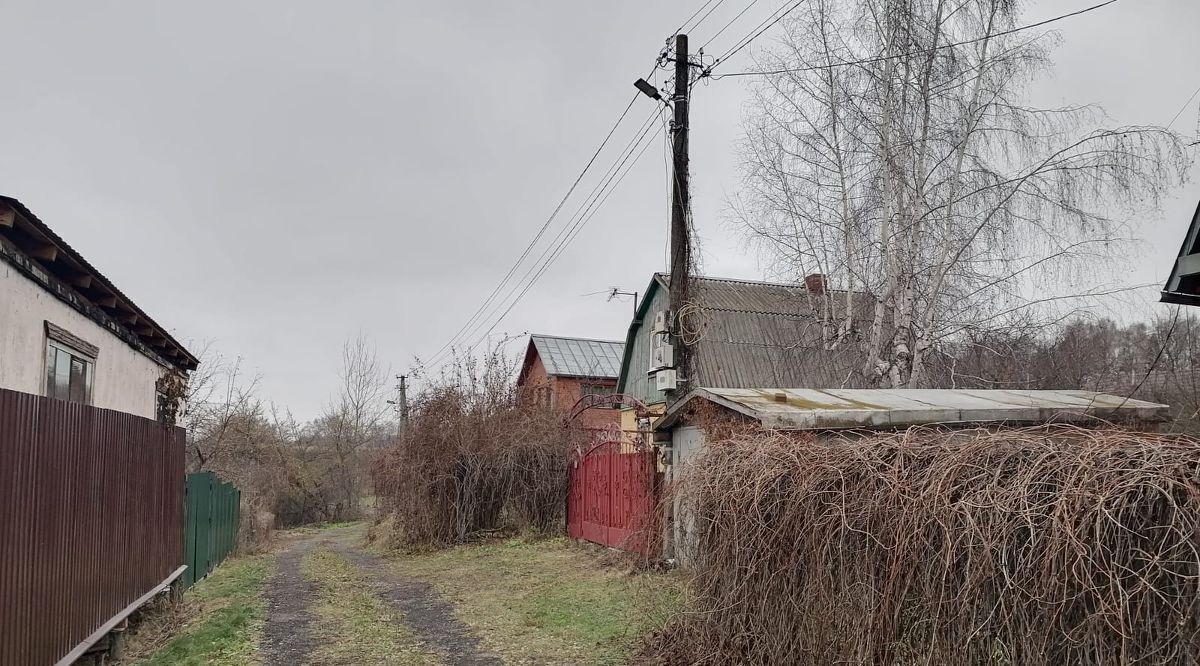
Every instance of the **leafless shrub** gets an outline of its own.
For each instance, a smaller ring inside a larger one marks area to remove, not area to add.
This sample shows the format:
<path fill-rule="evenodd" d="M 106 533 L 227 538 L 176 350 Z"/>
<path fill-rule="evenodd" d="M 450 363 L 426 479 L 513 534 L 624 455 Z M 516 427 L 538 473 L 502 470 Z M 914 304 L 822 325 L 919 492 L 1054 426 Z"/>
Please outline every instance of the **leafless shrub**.
<path fill-rule="evenodd" d="M 709 446 L 687 470 L 675 492 L 693 521 L 683 547 L 693 556 L 689 606 L 672 627 L 649 640 L 641 656 L 646 662 L 699 664 L 1087 664 L 1114 663 L 1197 664 L 1200 643 L 1200 441 L 1120 431 L 1048 426 L 1034 429 L 949 431 L 924 429 L 823 440 L 743 430 Z"/>
<path fill-rule="evenodd" d="M 555 533 L 563 531 L 569 467 L 575 437 L 560 415 L 517 394 L 512 363 L 497 350 L 480 359 L 462 359 L 415 397 L 409 422 L 396 446 L 380 455 L 375 467 L 376 491 L 393 523 L 392 546 L 444 545 L 462 542 L 479 533 L 506 529 Z"/>
<path fill-rule="evenodd" d="M 243 491 L 239 546 L 246 551 L 259 551 L 268 544 L 274 529 L 316 522 L 348 520 L 359 516 L 362 482 L 369 459 L 363 452 L 391 439 L 394 428 L 385 417 L 383 386 L 385 374 L 367 340 L 360 336 L 345 343 L 339 388 L 325 411 L 310 423 L 299 423 L 292 414 L 259 397 L 258 376 L 246 375 L 240 358 L 230 362 L 205 345 L 199 370 L 189 377 L 187 398 L 177 420 L 187 430 L 188 471 L 211 471 Z"/>

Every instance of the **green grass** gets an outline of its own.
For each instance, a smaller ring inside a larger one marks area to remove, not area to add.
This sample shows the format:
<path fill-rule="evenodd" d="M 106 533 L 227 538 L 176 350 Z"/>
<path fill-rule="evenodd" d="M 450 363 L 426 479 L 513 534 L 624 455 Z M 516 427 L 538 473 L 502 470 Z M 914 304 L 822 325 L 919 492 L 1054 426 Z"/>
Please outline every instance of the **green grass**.
<path fill-rule="evenodd" d="M 313 658 L 316 664 L 365 666 L 375 664 L 418 665 L 438 663 L 437 659 L 422 648 L 417 639 L 403 622 L 402 615 L 377 596 L 359 570 L 343 557 L 323 547 L 305 556 L 302 565 L 303 574 L 317 585 L 318 600 L 311 609 L 317 619 L 317 630 L 323 640 Z"/>
<path fill-rule="evenodd" d="M 623 664 L 638 637 L 657 627 L 681 605 L 682 587 L 674 576 L 652 573 L 629 573 L 627 569 L 599 564 L 594 553 L 585 552 L 563 538 L 530 542 L 515 539 L 489 545 L 463 547 L 440 552 L 402 556 L 391 563 L 398 574 L 428 581 L 456 606 L 458 616 L 480 636 L 484 646 L 512 662 L 571 664 Z"/>
<path fill-rule="evenodd" d="M 313 530 L 335 529 L 349 527 L 357 525 L 361 523 L 361 521 L 342 521 L 338 522 L 323 522 L 303 527 Z"/>
<path fill-rule="evenodd" d="M 211 574 L 187 592 L 179 606 L 149 618 L 131 639 L 127 651 L 128 658 L 143 666 L 196 665 L 235 666 L 257 663 L 257 649 L 266 610 L 262 594 L 263 586 L 273 569 L 274 560 L 271 556 L 261 555 L 228 559 Z"/>

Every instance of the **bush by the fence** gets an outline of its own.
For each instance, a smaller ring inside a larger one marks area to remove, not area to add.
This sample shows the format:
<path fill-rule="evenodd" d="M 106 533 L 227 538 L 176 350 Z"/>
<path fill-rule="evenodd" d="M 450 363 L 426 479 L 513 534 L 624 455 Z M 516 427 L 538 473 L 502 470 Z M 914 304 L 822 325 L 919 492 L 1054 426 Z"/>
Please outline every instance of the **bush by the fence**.
<path fill-rule="evenodd" d="M 522 397 L 513 383 L 511 367 L 495 352 L 482 363 L 423 390 L 413 401 L 409 422 L 395 446 L 379 454 L 373 470 L 376 492 L 392 531 L 385 536 L 393 546 L 442 546 L 462 542 L 481 532 L 504 530 L 563 533 L 569 468 L 580 433 L 567 427 L 561 413 Z"/>
<path fill-rule="evenodd" d="M 667 663 L 830 664 L 1195 664 L 1200 658 L 1200 443 L 1194 440 L 1116 431 L 1051 427 L 1039 429 L 942 431 L 919 428 L 896 434 L 869 434 L 828 441 L 749 431 L 709 445 L 674 490 L 694 521 L 685 546 L 694 556 L 690 607 L 668 630 L 649 640 L 642 655 Z"/>

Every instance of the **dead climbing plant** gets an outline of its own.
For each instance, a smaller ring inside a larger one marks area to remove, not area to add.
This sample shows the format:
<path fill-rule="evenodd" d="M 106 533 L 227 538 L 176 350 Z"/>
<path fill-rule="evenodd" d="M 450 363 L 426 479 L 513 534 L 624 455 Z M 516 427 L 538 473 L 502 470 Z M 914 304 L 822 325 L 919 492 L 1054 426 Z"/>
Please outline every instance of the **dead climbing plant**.
<path fill-rule="evenodd" d="M 1200 442 L 1189 438 L 1055 426 L 1031 429 L 948 431 L 920 428 L 894 434 L 861 434 L 825 441 L 802 440 L 782 434 L 732 430 L 706 448 L 673 490 L 690 525 L 681 548 L 693 556 L 687 607 L 668 628 L 647 640 L 640 655 L 645 662 L 679 664 L 1133 664 L 1196 664 L 1200 653 Z"/>
<path fill-rule="evenodd" d="M 188 383 L 186 377 L 181 373 L 172 369 L 164 369 L 155 383 L 156 395 L 156 409 L 160 422 L 169 427 L 175 426 L 185 406 L 185 401 L 188 391 Z"/>

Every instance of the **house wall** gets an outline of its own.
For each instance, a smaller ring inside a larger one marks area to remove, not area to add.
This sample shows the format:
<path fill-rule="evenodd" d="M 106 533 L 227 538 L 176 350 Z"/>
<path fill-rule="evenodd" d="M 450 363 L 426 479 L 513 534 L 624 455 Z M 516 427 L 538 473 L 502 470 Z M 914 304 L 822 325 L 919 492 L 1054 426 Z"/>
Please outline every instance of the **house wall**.
<path fill-rule="evenodd" d="M 157 411 L 155 385 L 164 368 L 106 329 L 57 298 L 7 263 L 0 261 L 0 388 L 45 396 L 46 380 L 46 321 L 53 323 L 99 348 L 94 371 L 91 403 L 95 406 L 154 419 Z"/>
<path fill-rule="evenodd" d="M 570 410 L 584 394 L 583 385 L 605 386 L 615 390 L 617 379 L 593 378 L 553 377 L 552 382 L 556 405 L 563 410 Z M 620 425 L 621 419 L 619 410 L 594 408 L 586 411 L 581 415 L 581 420 L 584 427 L 593 428 L 600 428 Z"/>
<path fill-rule="evenodd" d="M 617 380 L 609 378 L 581 378 L 554 376 L 549 376 L 539 355 L 535 357 L 524 376 L 522 384 L 530 399 L 536 399 L 536 389 L 547 386 L 550 390 L 552 408 L 562 411 L 569 411 L 583 395 L 582 389 L 583 385 L 600 385 L 615 388 Z M 619 425 L 621 421 L 619 409 L 590 409 L 583 413 L 581 420 L 584 427 L 599 428 Z"/>
<path fill-rule="evenodd" d="M 546 372 L 545 367 L 540 358 L 535 351 L 533 360 L 523 375 L 519 384 L 519 388 L 526 392 L 525 397 L 531 400 L 537 400 L 539 397 L 537 392 L 540 388 L 547 387 L 553 389 L 551 379 Z"/>
<path fill-rule="evenodd" d="M 649 405 L 666 402 L 666 394 L 654 388 L 653 378 L 646 375 L 652 361 L 652 338 L 651 331 L 656 313 L 669 309 L 669 294 L 666 289 L 655 289 L 655 291 L 641 321 L 637 326 L 632 340 L 626 342 L 632 347 L 628 352 L 630 361 L 625 380 L 624 393 L 634 396 Z"/>

